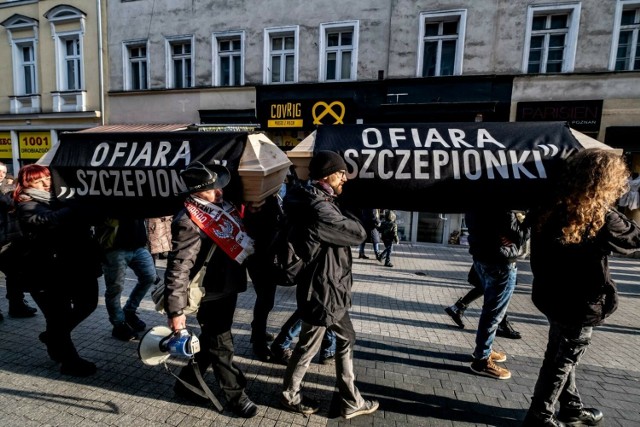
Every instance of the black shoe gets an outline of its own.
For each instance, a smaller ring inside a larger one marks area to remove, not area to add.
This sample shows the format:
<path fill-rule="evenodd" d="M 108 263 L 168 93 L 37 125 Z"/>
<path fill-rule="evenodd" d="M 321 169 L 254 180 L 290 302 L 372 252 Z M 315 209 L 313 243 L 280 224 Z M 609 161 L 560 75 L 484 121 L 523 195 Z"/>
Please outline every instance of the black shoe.
<path fill-rule="evenodd" d="M 510 339 L 521 339 L 521 333 L 513 329 L 513 328 L 510 322 L 503 322 L 505 323 L 500 323 L 496 332 L 496 335 L 502 337 Z"/>
<path fill-rule="evenodd" d="M 39 334 L 39 340 L 46 345 L 47 349 L 47 352 L 51 360 L 58 363 L 62 362 L 62 357 L 56 351 L 54 347 L 49 344 L 48 337 L 46 331 Z"/>
<path fill-rule="evenodd" d="M 230 405 L 233 412 L 237 415 L 243 418 L 250 418 L 255 417 L 258 413 L 258 406 L 254 403 L 246 396 L 242 396 L 238 402 Z"/>
<path fill-rule="evenodd" d="M 291 358 L 293 352 L 290 348 L 285 349 L 281 349 L 280 347 L 271 345 L 271 351 L 273 355 L 271 359 L 272 362 L 282 364 L 286 366 Z"/>
<path fill-rule="evenodd" d="M 562 422 L 558 421 L 555 416 L 553 416 L 545 420 L 539 418 L 530 411 L 529 411 L 526 416 L 523 422 L 522 427 L 563 427 L 566 425 Z"/>
<path fill-rule="evenodd" d="M 596 426 L 600 424 L 603 419 L 603 413 L 599 410 L 595 408 L 583 408 L 578 410 L 572 409 L 564 409 L 561 407 L 557 417 L 558 420 L 564 423 L 568 426 Z"/>
<path fill-rule="evenodd" d="M 387 262 L 383 265 L 386 267 L 390 267 L 391 268 L 395 266 L 390 262 Z"/>
<path fill-rule="evenodd" d="M 299 413 L 305 415 L 310 415 L 316 413 L 319 409 L 319 403 L 316 401 L 303 396 L 301 402 L 297 404 L 291 404 L 283 398 L 280 402 L 283 407 L 289 411 Z"/>
<path fill-rule="evenodd" d="M 97 370 L 96 365 L 93 363 L 79 357 L 70 360 L 62 362 L 60 369 L 61 374 L 66 375 L 80 377 L 86 377 L 95 374 Z"/>
<path fill-rule="evenodd" d="M 382 256 L 382 254 L 381 253 L 377 253 L 376 252 L 375 257 L 378 262 L 382 262 L 383 261 Z"/>
<path fill-rule="evenodd" d="M 335 363 L 335 355 L 330 355 L 332 356 L 328 356 L 322 357 L 320 359 L 320 364 L 325 365 L 331 365 Z"/>
<path fill-rule="evenodd" d="M 276 337 L 273 333 L 267 332 L 265 332 L 263 340 L 267 342 L 273 342 Z M 252 343 L 257 342 L 254 338 L 253 334 L 250 339 L 250 343 Z"/>
<path fill-rule="evenodd" d="M 273 354 L 270 348 L 266 343 L 260 344 L 253 343 L 253 352 L 256 357 L 260 360 L 264 362 L 268 362 L 273 358 Z"/>
<path fill-rule="evenodd" d="M 112 337 L 122 341 L 130 341 L 138 338 L 137 334 L 133 330 L 127 323 L 124 322 L 114 325 L 112 332 Z"/>
<path fill-rule="evenodd" d="M 29 306 L 24 300 L 20 300 L 13 302 L 9 301 L 9 316 L 16 318 L 26 318 L 35 316 L 37 309 Z"/>
<path fill-rule="evenodd" d="M 364 254 L 359 254 L 358 258 L 361 259 L 370 259 L 369 257 Z"/>
<path fill-rule="evenodd" d="M 125 322 L 133 331 L 140 332 L 145 330 L 147 326 L 145 322 L 140 319 L 134 311 L 125 311 Z"/>
<path fill-rule="evenodd" d="M 460 329 L 464 329 L 465 327 L 462 317 L 460 313 L 455 306 L 450 306 L 445 308 L 445 311 L 452 319 Z"/>

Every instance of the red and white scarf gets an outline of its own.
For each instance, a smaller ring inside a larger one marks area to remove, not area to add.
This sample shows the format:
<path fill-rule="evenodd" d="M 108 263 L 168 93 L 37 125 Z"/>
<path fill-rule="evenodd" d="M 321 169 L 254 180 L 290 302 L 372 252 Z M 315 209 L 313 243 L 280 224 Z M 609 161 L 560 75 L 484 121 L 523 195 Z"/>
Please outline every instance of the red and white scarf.
<path fill-rule="evenodd" d="M 248 256 L 254 253 L 254 242 L 252 238 L 247 235 L 239 213 L 233 205 L 227 202 L 223 202 L 221 206 L 213 203 L 209 203 L 197 197 L 191 196 L 185 200 L 185 206 L 191 218 L 198 227 L 206 233 L 217 245 L 221 249 L 231 258 L 240 264 L 244 262 Z"/>

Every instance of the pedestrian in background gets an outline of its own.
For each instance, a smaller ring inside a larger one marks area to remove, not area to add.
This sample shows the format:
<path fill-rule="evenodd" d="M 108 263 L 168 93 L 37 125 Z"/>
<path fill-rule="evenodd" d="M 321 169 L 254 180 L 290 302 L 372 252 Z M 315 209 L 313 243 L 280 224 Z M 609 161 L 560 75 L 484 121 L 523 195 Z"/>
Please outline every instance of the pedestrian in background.
<path fill-rule="evenodd" d="M 367 239 L 359 245 L 359 259 L 369 259 L 365 252 L 365 247 L 367 242 L 371 242 L 373 247 L 375 258 L 379 261 L 381 261 L 380 252 L 380 234 L 378 228 L 380 224 L 379 214 L 377 209 L 362 209 L 360 218 L 367 234 Z"/>
<path fill-rule="evenodd" d="M 330 329 L 336 334 L 336 373 L 342 416 L 347 419 L 375 412 L 380 404 L 375 400 L 364 400 L 356 386 L 353 362 L 353 351 L 356 335 L 348 312 L 351 306 L 352 270 L 351 246 L 359 244 L 367 238 L 365 230 L 357 217 L 341 210 L 334 199 L 339 196 L 346 181 L 346 164 L 340 155 L 331 151 L 317 151 L 309 163 L 309 179 L 307 185 L 290 190 L 284 204 L 285 213 L 292 222 L 295 251 L 307 263 L 300 274 L 297 286 L 297 301 L 303 322 L 299 338 L 284 375 L 281 404 L 288 410 L 308 415 L 319 411 L 319 404 L 302 394 L 302 382 L 312 359 L 320 347 L 326 329 Z"/>
<path fill-rule="evenodd" d="M 385 248 L 379 255 L 379 260 L 384 259 L 384 265 L 387 267 L 393 267 L 391 260 L 391 255 L 393 251 L 393 245 L 399 243 L 398 230 L 396 219 L 396 213 L 392 210 L 387 209 L 383 213 L 383 217 L 379 229 L 380 235 Z"/>
<path fill-rule="evenodd" d="M 465 325 L 462 318 L 466 310 L 471 303 L 484 295 L 483 284 L 472 263 L 468 275 L 468 283 L 474 287 L 452 305 L 445 308 L 445 311 L 452 319 L 460 329 L 464 329 Z M 502 337 L 512 339 L 521 339 L 521 333 L 515 330 L 508 318 L 506 312 L 496 331 L 496 335 Z"/>
<path fill-rule="evenodd" d="M 172 215 L 153 218 L 148 218 L 146 222 L 148 241 L 148 249 L 152 256 L 155 266 L 159 259 L 166 259 L 168 253 L 171 249 L 171 224 L 173 217 Z M 160 281 L 159 274 L 156 282 Z"/>
<path fill-rule="evenodd" d="M 165 310 L 168 316 L 169 327 L 175 332 L 186 328 L 186 316 L 183 310 L 187 305 L 187 290 L 190 280 L 202 267 L 213 245 L 216 247 L 207 265 L 203 281 L 206 292 L 198 310 L 197 318 L 201 331 L 199 338 L 201 349 L 194 357 L 202 375 L 211 366 L 232 411 L 240 417 L 249 418 L 257 416 L 258 408 L 245 393 L 246 379 L 234 360 L 234 344 L 231 330 L 239 292 L 247 291 L 247 279 L 246 260 L 254 251 L 253 240 L 248 236 L 238 210 L 232 203 L 223 199 L 223 188 L 230 182 L 230 174 L 226 167 L 219 165 L 207 167 L 196 160 L 180 173 L 189 194 L 185 201 L 185 207 L 174 218 L 172 225 L 173 245 L 168 257 L 165 275 Z M 180 371 L 180 379 L 199 388 L 193 365 L 189 364 Z M 175 394 L 200 402 L 199 397 L 178 380 L 174 387 Z"/>
<path fill-rule="evenodd" d="M 466 212 L 465 219 L 469 234 L 469 251 L 473 258 L 473 266 L 482 282 L 484 301 L 476 334 L 475 348 L 473 352 L 473 360 L 470 366 L 471 370 L 477 374 L 503 380 L 511 378 L 511 371 L 495 363 L 507 361 L 506 354 L 493 350 L 493 344 L 498 326 L 507 311 L 508 305 L 516 285 L 517 271 L 517 260 L 522 248 L 530 234 L 529 228 L 518 220 L 515 212 L 496 207 L 484 207 L 475 211 Z"/>
<path fill-rule="evenodd" d="M 7 168 L 5 164 L 0 161 L 0 270 L 5 274 L 6 294 L 9 304 L 9 316 L 16 318 L 23 318 L 32 317 L 36 314 L 37 309 L 28 305 L 25 300 L 25 296 L 15 270 L 16 266 L 19 261 L 15 258 L 18 255 L 16 246 L 21 235 L 18 221 L 15 210 L 13 199 L 13 193 L 15 189 L 15 185 L 7 179 Z M 2 313 L 0 313 L 0 320 L 4 319 Z"/>
<path fill-rule="evenodd" d="M 60 203 L 52 193 L 50 170 L 46 167 L 32 163 L 19 171 L 14 197 L 24 241 L 19 269 L 22 283 L 31 294 L 46 319 L 46 331 L 40 334 L 39 338 L 46 346 L 51 360 L 61 363 L 60 370 L 62 374 L 82 377 L 94 374 L 96 370 L 95 364 L 80 357 L 71 338 L 71 332 L 96 309 L 98 301 L 99 251 L 90 227 L 91 220 L 86 213 Z"/>
<path fill-rule="evenodd" d="M 103 267 L 105 286 L 105 303 L 109 317 L 109 321 L 113 325 L 112 336 L 120 341 L 129 341 L 138 338 L 137 333 L 146 330 L 146 323 L 137 316 L 137 309 L 152 285 L 156 282 L 157 274 L 155 264 L 147 246 L 148 238 L 144 219 L 118 218 L 108 218 L 98 230 L 103 251 Z M 121 302 L 121 296 L 125 286 L 126 274 L 129 267 L 133 271 L 137 279 L 137 283 L 131 291 L 123 308 Z"/>
<path fill-rule="evenodd" d="M 613 208 L 617 200 L 627 189 L 629 173 L 623 158 L 612 150 L 589 149 L 577 152 L 567 159 L 563 173 L 554 187 L 555 195 L 535 216 L 531 242 L 532 298 L 535 305 L 549 320 L 548 343 L 529 409 L 524 422 L 524 426 L 599 425 L 603 419 L 602 411 L 584 407 L 576 385 L 576 368 L 590 343 L 594 327 L 600 325 L 616 310 L 618 301 L 616 285 L 609 273 L 608 256 L 612 251 L 628 254 L 640 249 L 640 229 L 638 225 Z M 556 417 L 556 403 L 561 407 Z"/>

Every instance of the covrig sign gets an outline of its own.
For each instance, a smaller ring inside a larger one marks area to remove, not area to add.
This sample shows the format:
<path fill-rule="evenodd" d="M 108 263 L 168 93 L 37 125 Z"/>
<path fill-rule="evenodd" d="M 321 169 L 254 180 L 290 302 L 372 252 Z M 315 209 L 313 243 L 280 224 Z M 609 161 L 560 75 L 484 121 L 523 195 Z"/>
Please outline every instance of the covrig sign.
<path fill-rule="evenodd" d="M 557 175 L 557 167 L 574 151 L 594 146 L 603 148 L 607 146 L 574 131 L 562 122 L 482 123 L 444 123 L 428 124 L 323 126 L 287 154 L 302 177 L 314 151 L 331 150 L 342 155 L 347 165 L 348 182 L 344 185 L 343 202 L 353 206 L 387 208 L 410 211 L 462 212 L 477 206 L 501 205 L 513 209 L 529 209 L 552 187 Z M 71 199 L 96 205 L 110 214 L 149 217 L 174 214 L 183 204 L 185 186 L 179 174 L 191 161 L 198 160 L 205 164 L 222 163 L 232 171 L 232 181 L 225 191 L 225 198 L 241 199 L 242 183 L 238 177 L 238 167 L 247 139 L 247 133 L 177 132 L 69 133 L 63 135 L 50 163 L 56 195 L 60 200 Z"/>

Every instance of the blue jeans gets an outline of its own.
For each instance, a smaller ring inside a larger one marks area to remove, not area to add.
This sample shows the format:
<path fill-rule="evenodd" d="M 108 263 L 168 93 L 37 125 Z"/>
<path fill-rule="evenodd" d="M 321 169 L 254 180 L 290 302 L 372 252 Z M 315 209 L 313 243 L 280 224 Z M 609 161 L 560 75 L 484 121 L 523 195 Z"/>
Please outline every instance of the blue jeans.
<path fill-rule="evenodd" d="M 575 377 L 576 367 L 591 341 L 593 327 L 580 325 L 574 326 L 567 325 L 550 320 L 549 339 L 542 366 L 534 390 L 530 410 L 538 419 L 545 420 L 551 418 L 555 412 L 555 405 L 558 401 L 561 407 L 567 409 L 582 409 L 581 399 L 576 386 Z"/>
<path fill-rule="evenodd" d="M 493 343 L 498 326 L 505 315 L 512 295 L 515 288 L 517 275 L 517 265 L 515 262 L 494 264 L 486 263 L 474 260 L 474 266 L 481 280 L 484 290 L 484 301 L 476 335 L 476 346 L 472 356 L 477 359 L 487 359 L 490 355 Z"/>
<path fill-rule="evenodd" d="M 124 250 L 118 249 L 107 252 L 104 257 L 103 264 L 104 281 L 106 286 L 105 297 L 105 303 L 109 316 L 109 320 L 113 325 L 120 324 L 125 321 L 124 311 L 135 313 L 141 302 L 155 281 L 157 275 L 154 261 L 150 253 L 144 246 L 134 250 Z M 121 295 L 124 288 L 126 272 L 128 267 L 132 269 L 136 276 L 138 281 L 131 293 L 123 309 L 121 305 Z"/>
<path fill-rule="evenodd" d="M 385 248 L 382 252 L 381 251 L 380 257 L 385 260 L 385 264 L 389 264 L 391 261 L 391 256 L 393 252 L 393 241 L 383 241 Z"/>
<path fill-rule="evenodd" d="M 291 348 L 294 339 L 299 336 L 302 326 L 302 322 L 298 310 L 296 310 L 285 323 L 282 328 L 281 331 L 275 339 L 273 345 L 283 350 Z M 323 336 L 320 349 L 322 359 L 333 357 L 336 351 L 336 334 L 331 330 L 327 329 Z"/>

